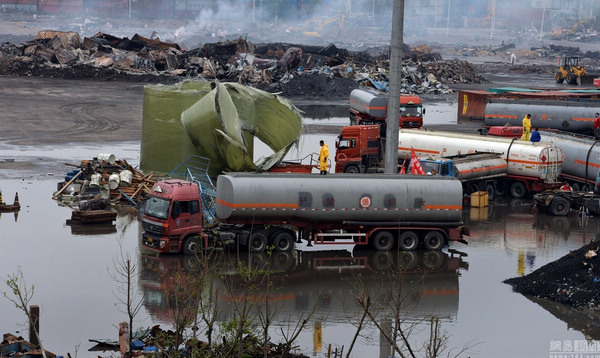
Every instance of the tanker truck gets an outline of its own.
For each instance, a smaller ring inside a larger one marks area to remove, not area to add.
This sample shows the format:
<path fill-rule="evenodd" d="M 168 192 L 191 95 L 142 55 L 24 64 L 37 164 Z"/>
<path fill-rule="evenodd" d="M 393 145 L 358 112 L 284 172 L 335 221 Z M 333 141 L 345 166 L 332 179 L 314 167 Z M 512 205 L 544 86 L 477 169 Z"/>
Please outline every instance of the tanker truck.
<path fill-rule="evenodd" d="M 419 160 L 424 171 L 429 175 L 436 175 L 456 177 L 463 183 L 463 194 L 468 195 L 483 189 L 489 193 L 489 200 L 494 200 L 497 189 L 506 176 L 508 167 L 501 154 L 495 153 L 474 153 L 457 155 L 440 158 L 429 157 Z"/>
<path fill-rule="evenodd" d="M 261 252 L 272 246 L 275 251 L 290 251 L 297 240 L 305 240 L 316 245 L 336 243 L 367 245 L 376 250 L 387 251 L 396 246 L 403 251 L 411 251 L 421 247 L 431 250 L 439 250 L 450 241 L 466 242 L 463 238 L 469 231 L 462 224 L 462 187 L 459 180 L 443 177 L 417 177 L 406 175 L 335 175 L 323 176 L 307 174 L 255 173 L 232 173 L 218 176 L 214 204 L 216 221 L 208 223 L 213 216 L 204 209 L 211 206 L 201 201 L 207 200 L 199 183 L 176 179 L 166 179 L 155 184 L 144 207 L 142 222 L 142 246 L 159 253 L 178 253 L 193 254 L 210 245 L 236 246 L 251 252 Z"/>
<path fill-rule="evenodd" d="M 374 90 L 362 89 L 354 89 L 350 95 L 350 125 L 377 124 L 381 126 L 381 135 L 385 136 L 385 126 L 387 115 L 387 110 L 388 96 L 380 93 Z M 418 128 L 422 127 L 425 110 L 423 107 L 421 99 L 418 95 L 410 94 L 401 94 L 399 100 L 400 104 L 399 109 L 399 128 Z"/>
<path fill-rule="evenodd" d="M 550 142 L 561 148 L 564 154 L 563 166 L 560 178 L 562 181 L 567 182 L 571 185 L 574 191 L 587 190 L 595 187 L 600 169 L 600 141 L 596 141 L 593 137 L 566 132 L 544 131 L 540 131 L 543 140 Z"/>
<path fill-rule="evenodd" d="M 562 169 L 563 153 L 559 147 L 549 142 L 541 142 L 535 143 L 508 138 L 465 134 L 439 131 L 408 129 L 399 129 L 398 156 L 400 166 L 406 160 L 410 160 L 412 150 L 421 158 L 431 156 L 438 158 L 481 152 L 499 153 L 506 164 L 506 177 L 496 179 L 495 192 L 501 195 L 507 193 L 516 198 L 523 198 L 531 192 L 538 192 L 549 189 L 554 189 L 560 186 L 559 177 Z M 383 170 L 383 155 L 384 145 L 377 126 L 348 126 L 343 128 L 336 142 L 336 173 L 362 173 L 379 172 Z M 488 184 L 476 189 L 490 191 Z M 478 173 L 483 177 L 487 176 L 488 172 L 482 171 Z"/>

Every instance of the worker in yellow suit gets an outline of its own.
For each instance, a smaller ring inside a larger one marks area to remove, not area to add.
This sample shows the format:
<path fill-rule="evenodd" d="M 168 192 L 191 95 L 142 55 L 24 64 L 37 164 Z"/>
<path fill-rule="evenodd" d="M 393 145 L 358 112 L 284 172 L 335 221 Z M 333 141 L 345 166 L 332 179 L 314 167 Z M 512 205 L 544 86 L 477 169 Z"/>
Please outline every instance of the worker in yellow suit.
<path fill-rule="evenodd" d="M 320 148 L 321 146 L 319 157 L 319 162 L 320 174 L 322 175 L 326 175 L 327 173 L 327 168 L 329 152 L 328 147 L 329 146 L 325 145 L 323 140 L 321 140 L 320 143 Z"/>
<path fill-rule="evenodd" d="M 530 136 L 531 132 L 531 114 L 527 114 L 523 119 L 522 123 L 523 127 L 523 131 L 522 135 L 521 140 L 525 141 L 529 141 Z"/>

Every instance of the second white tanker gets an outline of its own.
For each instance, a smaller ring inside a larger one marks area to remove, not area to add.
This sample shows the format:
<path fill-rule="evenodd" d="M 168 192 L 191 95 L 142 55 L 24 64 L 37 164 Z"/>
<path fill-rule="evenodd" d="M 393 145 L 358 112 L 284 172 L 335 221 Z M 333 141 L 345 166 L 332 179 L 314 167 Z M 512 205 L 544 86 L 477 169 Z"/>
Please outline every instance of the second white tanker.
<path fill-rule="evenodd" d="M 509 138 L 473 135 L 449 132 L 422 130 L 400 129 L 399 133 L 398 148 L 399 159 L 410 158 L 412 148 L 419 157 L 435 156 L 442 157 L 479 152 L 501 153 L 508 166 L 506 181 L 506 185 L 512 197 L 525 197 L 529 192 L 537 192 L 550 188 L 556 188 L 560 182 L 559 177 L 561 173 L 564 156 L 561 148 L 550 142 L 539 142 L 535 143 Z"/>

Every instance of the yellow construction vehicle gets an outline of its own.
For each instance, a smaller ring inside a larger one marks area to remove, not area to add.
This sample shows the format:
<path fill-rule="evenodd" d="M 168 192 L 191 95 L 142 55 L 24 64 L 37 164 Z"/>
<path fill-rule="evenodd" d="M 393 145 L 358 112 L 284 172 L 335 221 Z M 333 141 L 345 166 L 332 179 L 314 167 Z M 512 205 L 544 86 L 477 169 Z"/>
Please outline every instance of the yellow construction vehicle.
<path fill-rule="evenodd" d="M 318 28 L 314 31 L 306 31 L 302 33 L 306 36 L 317 37 L 321 37 L 324 27 L 335 22 L 340 22 L 336 29 L 342 29 L 344 25 L 345 14 L 340 14 L 340 15 L 328 18 L 312 18 L 307 20 L 304 25 L 305 28 L 308 28 L 317 24 L 318 24 Z"/>
<path fill-rule="evenodd" d="M 584 84 L 592 84 L 594 79 L 595 75 L 588 75 L 584 67 L 579 65 L 580 57 L 572 56 L 566 56 L 559 59 L 559 66 L 557 71 L 555 74 L 555 78 L 557 83 L 562 83 L 566 80 L 567 84 L 576 84 L 580 85 Z"/>

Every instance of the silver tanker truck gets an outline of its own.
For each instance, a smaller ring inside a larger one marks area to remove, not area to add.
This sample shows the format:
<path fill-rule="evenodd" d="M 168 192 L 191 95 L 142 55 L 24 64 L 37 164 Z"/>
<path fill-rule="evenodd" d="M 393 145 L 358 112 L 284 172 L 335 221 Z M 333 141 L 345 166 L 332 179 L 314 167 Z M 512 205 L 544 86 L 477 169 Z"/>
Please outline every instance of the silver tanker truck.
<path fill-rule="evenodd" d="M 219 243 L 238 246 L 251 252 L 261 252 L 272 246 L 275 251 L 290 251 L 296 241 L 303 240 L 316 244 L 346 243 L 368 245 L 375 250 L 386 251 L 397 246 L 400 250 L 411 251 L 420 248 L 439 250 L 450 241 L 467 242 L 462 238 L 470 232 L 462 224 L 462 208 L 463 192 L 460 180 L 448 177 L 419 177 L 408 175 L 356 175 L 348 174 L 321 176 L 312 174 L 233 173 L 218 176 L 215 201 L 216 222 L 211 227 L 205 219 L 211 215 L 202 210 L 207 207 L 201 194 L 202 186 L 195 182 L 172 179 L 156 182 L 144 207 L 142 245 L 155 252 L 195 254 L 201 247 Z"/>

